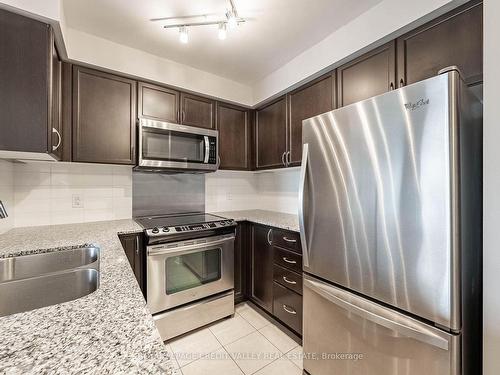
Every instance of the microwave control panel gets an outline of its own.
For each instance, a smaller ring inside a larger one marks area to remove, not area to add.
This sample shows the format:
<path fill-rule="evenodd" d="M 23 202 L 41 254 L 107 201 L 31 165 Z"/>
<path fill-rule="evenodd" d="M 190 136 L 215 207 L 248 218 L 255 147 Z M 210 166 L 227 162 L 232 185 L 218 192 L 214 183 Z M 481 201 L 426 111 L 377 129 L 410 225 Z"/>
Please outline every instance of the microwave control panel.
<path fill-rule="evenodd" d="M 217 141 L 216 137 L 208 137 L 209 139 L 209 154 L 208 163 L 211 164 L 216 164 L 217 162 Z"/>

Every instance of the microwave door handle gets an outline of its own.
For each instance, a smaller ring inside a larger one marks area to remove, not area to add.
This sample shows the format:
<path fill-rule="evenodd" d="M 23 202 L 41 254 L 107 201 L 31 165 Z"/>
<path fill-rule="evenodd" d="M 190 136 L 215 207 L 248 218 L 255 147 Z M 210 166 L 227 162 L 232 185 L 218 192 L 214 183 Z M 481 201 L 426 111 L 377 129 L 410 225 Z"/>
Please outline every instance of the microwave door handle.
<path fill-rule="evenodd" d="M 204 160 L 204 164 L 207 164 L 209 161 L 209 157 L 210 149 L 209 140 L 208 136 L 204 136 L 205 150 Z"/>

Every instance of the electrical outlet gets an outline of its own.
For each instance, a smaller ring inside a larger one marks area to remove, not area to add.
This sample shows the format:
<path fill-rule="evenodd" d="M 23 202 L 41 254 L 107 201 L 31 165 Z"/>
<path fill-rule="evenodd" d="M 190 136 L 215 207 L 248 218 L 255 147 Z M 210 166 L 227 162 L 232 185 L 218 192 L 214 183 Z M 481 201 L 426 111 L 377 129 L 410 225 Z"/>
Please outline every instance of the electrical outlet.
<path fill-rule="evenodd" d="M 233 198 L 233 196 L 231 192 L 226 192 L 226 200 L 232 200 Z"/>
<path fill-rule="evenodd" d="M 84 207 L 83 203 L 83 199 L 81 195 L 77 194 L 73 194 L 72 197 L 72 207 L 75 208 L 82 208 Z"/>

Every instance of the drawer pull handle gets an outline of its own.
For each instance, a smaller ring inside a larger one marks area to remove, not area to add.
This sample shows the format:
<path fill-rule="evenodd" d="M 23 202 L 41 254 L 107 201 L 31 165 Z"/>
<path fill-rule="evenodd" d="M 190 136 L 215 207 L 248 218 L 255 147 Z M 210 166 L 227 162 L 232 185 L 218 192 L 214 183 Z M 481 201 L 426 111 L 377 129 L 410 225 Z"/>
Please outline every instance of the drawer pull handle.
<path fill-rule="evenodd" d="M 285 261 L 287 263 L 291 264 L 295 264 L 298 263 L 294 260 L 291 260 L 286 257 L 282 257 L 283 261 Z"/>
<path fill-rule="evenodd" d="M 298 241 L 295 239 L 291 239 L 285 236 L 284 235 L 283 240 L 290 243 L 295 243 Z"/>
<path fill-rule="evenodd" d="M 294 315 L 298 314 L 297 313 L 294 309 L 284 304 L 283 305 L 283 309 L 288 313 Z"/>
<path fill-rule="evenodd" d="M 297 282 L 292 280 L 290 280 L 285 276 L 282 277 L 282 278 L 286 283 L 294 285 L 298 283 Z"/>

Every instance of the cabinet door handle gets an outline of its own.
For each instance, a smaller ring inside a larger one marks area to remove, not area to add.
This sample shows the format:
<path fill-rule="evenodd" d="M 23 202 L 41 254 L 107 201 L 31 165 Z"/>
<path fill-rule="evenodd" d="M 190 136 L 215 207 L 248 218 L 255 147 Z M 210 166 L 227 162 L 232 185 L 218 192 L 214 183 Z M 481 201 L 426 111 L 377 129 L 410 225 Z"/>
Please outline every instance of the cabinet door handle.
<path fill-rule="evenodd" d="M 285 261 L 287 263 L 291 264 L 295 264 L 298 263 L 294 260 L 291 260 L 286 257 L 282 257 L 283 261 Z"/>
<path fill-rule="evenodd" d="M 272 239 L 271 241 L 270 237 L 272 233 L 272 228 L 268 230 L 267 237 L 267 241 L 269 245 L 272 245 Z"/>
<path fill-rule="evenodd" d="M 282 237 L 284 241 L 291 243 L 295 243 L 298 241 L 295 239 L 291 239 L 285 236 L 283 237 Z"/>
<path fill-rule="evenodd" d="M 283 152 L 282 157 L 281 155 L 281 160 L 283 165 L 286 166 L 285 158 L 286 152 Z"/>
<path fill-rule="evenodd" d="M 282 278 L 286 283 L 294 285 L 298 283 L 297 282 L 292 280 L 290 280 L 285 276 L 282 277 Z"/>
<path fill-rule="evenodd" d="M 182 118 L 181 119 L 182 123 L 186 122 L 185 121 L 185 113 L 184 109 L 181 113 Z"/>
<path fill-rule="evenodd" d="M 394 90 L 395 86 L 394 88 L 394 83 L 392 82 L 390 82 L 390 91 Z"/>
<path fill-rule="evenodd" d="M 401 78 L 400 81 L 400 87 L 401 87 L 405 86 L 405 82 L 403 78 Z"/>
<path fill-rule="evenodd" d="M 139 236 L 136 236 L 136 254 L 139 255 L 139 251 L 140 245 Z"/>
<path fill-rule="evenodd" d="M 285 304 L 283 304 L 283 308 L 286 312 L 290 314 L 295 315 L 297 314 L 296 310 L 290 307 Z"/>
<path fill-rule="evenodd" d="M 58 140 L 57 145 L 53 146 L 52 147 L 52 151 L 56 151 L 60 146 L 62 142 L 62 139 L 60 134 L 58 130 L 54 128 L 52 128 L 52 133 L 54 133 L 58 136 Z"/>

